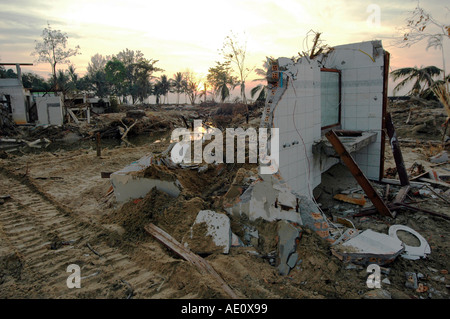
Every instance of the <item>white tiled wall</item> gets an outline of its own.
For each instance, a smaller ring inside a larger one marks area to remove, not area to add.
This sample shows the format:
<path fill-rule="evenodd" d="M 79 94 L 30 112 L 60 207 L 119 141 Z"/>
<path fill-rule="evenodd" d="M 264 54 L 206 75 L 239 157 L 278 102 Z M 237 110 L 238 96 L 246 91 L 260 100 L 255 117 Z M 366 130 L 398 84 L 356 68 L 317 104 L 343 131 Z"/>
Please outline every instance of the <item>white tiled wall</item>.
<path fill-rule="evenodd" d="M 378 179 L 379 175 L 381 152 L 382 105 L 383 101 L 383 74 L 384 58 L 380 51 L 375 52 L 373 42 L 365 42 L 335 47 L 334 51 L 328 58 L 325 63 L 328 68 L 342 69 L 342 129 L 353 130 L 373 130 L 378 132 L 377 141 L 353 155 L 354 159 L 365 175 L 369 178 Z"/>
<path fill-rule="evenodd" d="M 306 194 L 320 183 L 320 167 L 314 163 L 312 151 L 312 145 L 314 141 L 320 139 L 320 114 L 320 96 L 320 89 L 318 81 L 320 80 L 320 69 L 316 61 L 312 61 L 310 64 L 305 61 L 295 65 L 296 70 L 293 73 L 298 75 L 296 79 L 289 78 L 289 84 L 287 89 L 274 112 L 274 126 L 280 128 L 280 173 L 294 191 L 301 193 Z"/>
<path fill-rule="evenodd" d="M 321 139 L 320 67 L 342 69 L 342 90 L 341 121 L 342 129 L 351 130 L 374 130 L 379 132 L 376 142 L 353 155 L 355 160 L 365 175 L 369 178 L 378 178 L 380 165 L 382 105 L 383 80 L 382 76 L 384 60 L 382 54 L 376 55 L 371 41 L 342 46 L 337 46 L 325 61 L 323 65 L 319 65 L 318 59 L 311 61 L 302 60 L 294 65 L 292 73 L 297 75 L 296 79 L 289 78 L 289 83 L 286 91 L 274 111 L 274 127 L 279 127 L 280 137 L 280 173 L 294 191 L 307 195 L 321 182 L 320 158 L 313 158 L 312 149 L 313 142 Z M 373 58 L 374 63 L 367 53 Z"/>

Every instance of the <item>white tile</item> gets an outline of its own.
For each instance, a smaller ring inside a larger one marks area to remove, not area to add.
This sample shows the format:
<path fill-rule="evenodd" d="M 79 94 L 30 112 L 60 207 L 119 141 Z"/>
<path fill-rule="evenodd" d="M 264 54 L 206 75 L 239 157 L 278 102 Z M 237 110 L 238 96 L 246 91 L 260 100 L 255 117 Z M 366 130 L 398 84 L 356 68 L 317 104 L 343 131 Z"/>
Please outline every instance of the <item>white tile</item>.
<path fill-rule="evenodd" d="M 368 118 L 357 118 L 356 129 L 359 130 L 367 130 L 368 128 Z"/>
<path fill-rule="evenodd" d="M 345 121 L 345 125 L 344 129 L 351 130 L 356 130 L 357 128 L 357 121 L 356 117 L 346 117 Z"/>
<path fill-rule="evenodd" d="M 355 105 L 346 105 L 344 106 L 345 110 L 345 116 L 348 117 L 357 117 L 357 106 Z"/>
<path fill-rule="evenodd" d="M 367 105 L 359 105 L 357 106 L 357 110 L 356 112 L 357 118 L 368 118 L 369 108 L 369 106 Z"/>
<path fill-rule="evenodd" d="M 379 166 L 375 166 L 369 165 L 367 168 L 367 172 L 366 177 L 373 179 L 378 179 L 379 175 Z"/>
<path fill-rule="evenodd" d="M 365 81 L 369 80 L 370 76 L 370 69 L 367 67 L 362 67 L 357 69 L 357 80 L 360 81 Z"/>
<path fill-rule="evenodd" d="M 381 154 L 376 155 L 372 155 L 370 154 L 368 155 L 367 156 L 367 163 L 370 165 L 374 166 L 378 166 L 380 164 L 380 160 Z"/>
<path fill-rule="evenodd" d="M 381 119 L 382 118 L 369 118 L 369 129 L 372 130 L 380 130 L 382 126 Z"/>

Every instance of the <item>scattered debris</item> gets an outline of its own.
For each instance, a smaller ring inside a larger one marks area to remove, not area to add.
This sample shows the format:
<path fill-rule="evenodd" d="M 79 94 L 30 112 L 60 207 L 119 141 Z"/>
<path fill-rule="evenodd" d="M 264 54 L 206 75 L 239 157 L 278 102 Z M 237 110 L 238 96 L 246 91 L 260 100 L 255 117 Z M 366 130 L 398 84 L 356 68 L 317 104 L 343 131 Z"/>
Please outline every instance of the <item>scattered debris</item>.
<path fill-rule="evenodd" d="M 175 252 L 183 258 L 196 266 L 202 274 L 210 274 L 214 279 L 218 281 L 223 288 L 226 293 L 233 299 L 237 299 L 237 296 L 234 292 L 225 282 L 215 270 L 210 266 L 208 262 L 199 256 L 193 253 L 187 248 L 173 238 L 168 234 L 154 224 L 150 224 L 145 227 L 145 230 L 163 244 Z"/>
<path fill-rule="evenodd" d="M 336 194 L 334 197 L 334 199 L 350 203 L 361 206 L 364 206 L 366 203 L 366 199 L 365 201 L 364 195 L 358 194 L 344 195 L 346 194 Z"/>
<path fill-rule="evenodd" d="M 229 253 L 230 248 L 232 241 L 232 234 L 230 226 L 230 220 L 227 215 L 208 210 L 201 210 L 198 214 L 193 225 L 190 230 L 190 233 L 185 240 L 185 245 L 198 254 L 210 254 L 218 250 L 225 254 Z M 202 225 L 205 225 L 206 229 L 206 235 L 202 230 Z M 213 246 L 207 242 L 212 240 Z"/>
<path fill-rule="evenodd" d="M 442 151 L 442 152 L 430 158 L 430 162 L 433 163 L 438 164 L 442 163 L 446 163 L 450 160 L 449 159 L 447 151 Z"/>
<path fill-rule="evenodd" d="M 405 286 L 408 288 L 414 289 L 418 289 L 418 281 L 416 273 L 412 272 L 406 272 L 405 275 L 406 275 L 406 279 Z"/>

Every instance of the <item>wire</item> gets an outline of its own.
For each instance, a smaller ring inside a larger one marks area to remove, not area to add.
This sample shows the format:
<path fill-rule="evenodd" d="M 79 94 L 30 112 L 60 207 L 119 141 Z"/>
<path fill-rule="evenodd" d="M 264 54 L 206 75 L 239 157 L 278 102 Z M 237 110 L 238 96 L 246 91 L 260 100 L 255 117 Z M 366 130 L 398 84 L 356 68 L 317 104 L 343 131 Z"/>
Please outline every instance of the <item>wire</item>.
<path fill-rule="evenodd" d="M 295 86 L 293 84 L 292 86 L 296 99 L 294 103 L 293 114 L 292 119 L 293 117 L 293 123 L 296 131 L 300 138 L 302 142 L 305 155 L 307 163 L 307 166 L 305 166 L 305 169 L 307 173 L 307 184 L 310 196 L 312 200 L 320 212 L 323 218 L 330 224 L 339 232 L 341 236 L 343 235 L 342 231 L 332 222 L 330 221 L 322 210 L 314 197 L 311 187 L 311 177 L 310 179 L 311 171 L 311 166 L 309 158 L 307 152 L 306 145 L 303 138 L 296 125 L 295 118 L 295 112 L 297 104 L 297 99 L 298 97 L 295 90 Z M 286 73 L 288 76 L 290 75 Z"/>

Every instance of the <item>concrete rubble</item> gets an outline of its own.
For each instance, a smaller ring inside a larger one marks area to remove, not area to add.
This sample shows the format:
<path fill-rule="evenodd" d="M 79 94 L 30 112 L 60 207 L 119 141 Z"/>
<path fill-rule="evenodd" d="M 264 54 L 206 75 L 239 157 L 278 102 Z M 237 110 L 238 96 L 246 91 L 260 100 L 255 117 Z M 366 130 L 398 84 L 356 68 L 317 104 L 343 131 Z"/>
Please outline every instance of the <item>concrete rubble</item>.
<path fill-rule="evenodd" d="M 332 248 L 332 253 L 344 262 L 353 262 L 351 263 L 366 265 L 371 263 L 375 263 L 379 265 L 386 265 L 394 261 L 394 259 L 404 251 L 404 248 L 401 241 L 388 235 L 382 234 L 369 229 L 360 233 L 354 237 L 344 242 L 337 245 Z"/>
<path fill-rule="evenodd" d="M 205 246 L 201 247 L 204 241 L 203 236 L 211 236 L 214 245 L 224 254 L 228 254 L 232 243 L 232 234 L 230 226 L 230 220 L 227 215 L 208 210 L 201 210 L 198 214 L 193 226 L 190 228 L 190 233 L 185 240 L 185 246 L 189 247 L 193 251 L 202 254 L 214 252 L 215 248 L 213 249 L 210 248 L 205 250 Z M 194 226 L 202 223 L 206 223 L 206 234 L 201 233 Z M 199 239 L 200 236 L 200 243 L 194 241 L 194 238 Z"/>

